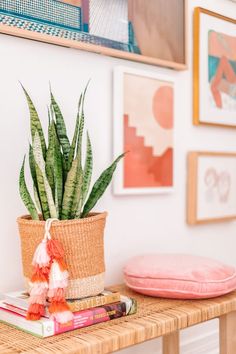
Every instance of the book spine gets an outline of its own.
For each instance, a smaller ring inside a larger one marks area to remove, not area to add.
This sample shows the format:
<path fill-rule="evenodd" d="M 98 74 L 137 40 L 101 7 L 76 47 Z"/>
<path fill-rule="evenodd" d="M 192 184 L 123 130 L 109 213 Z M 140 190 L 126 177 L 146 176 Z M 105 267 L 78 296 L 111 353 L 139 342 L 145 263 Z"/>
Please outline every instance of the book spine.
<path fill-rule="evenodd" d="M 0 321 L 4 322 L 17 327 L 20 329 L 40 337 L 47 337 L 77 329 L 90 326 L 99 323 L 107 321 L 127 315 L 132 314 L 136 311 L 135 300 L 128 298 L 127 297 L 124 301 L 99 307 L 81 311 L 74 313 L 74 317 L 72 321 L 66 324 L 60 324 L 55 321 L 45 318 L 38 321 L 30 321 L 26 320 L 25 315 L 21 314 L 15 312 L 13 306 L 11 310 L 7 309 L 3 304 L 1 304 L 0 315 Z M 135 308 L 135 310 L 132 310 L 132 307 Z"/>
<path fill-rule="evenodd" d="M 104 305 L 103 307 L 99 307 L 74 313 L 74 319 L 68 324 L 63 325 L 55 322 L 55 334 L 59 334 L 64 332 L 81 328 L 86 327 L 99 323 L 104 322 L 117 318 L 121 317 L 126 315 L 127 307 L 126 302 L 114 303 L 116 304 Z"/>
<path fill-rule="evenodd" d="M 76 312 L 87 309 L 101 306 L 112 303 L 119 302 L 120 300 L 120 294 L 118 293 L 113 293 L 115 294 L 110 294 L 102 296 L 98 296 L 77 301 L 73 302 L 68 302 L 68 304 L 72 312 Z"/>
<path fill-rule="evenodd" d="M 10 311 L 21 315 L 25 317 L 26 317 L 27 311 L 27 310 L 21 308 L 5 303 L 3 304 L 1 304 L 0 307 L 3 308 L 4 308 Z"/>

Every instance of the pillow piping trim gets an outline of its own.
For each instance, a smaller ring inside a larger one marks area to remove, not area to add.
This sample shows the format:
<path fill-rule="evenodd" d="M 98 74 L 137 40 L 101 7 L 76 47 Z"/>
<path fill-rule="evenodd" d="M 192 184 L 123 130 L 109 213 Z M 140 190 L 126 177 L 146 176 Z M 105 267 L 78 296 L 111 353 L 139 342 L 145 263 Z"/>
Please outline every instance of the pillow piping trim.
<path fill-rule="evenodd" d="M 228 289 L 224 292 L 220 291 L 216 292 L 217 291 L 211 292 L 199 292 L 196 296 L 196 291 L 195 293 L 189 292 L 191 291 L 180 290 L 165 288 L 162 289 L 158 288 L 148 288 L 135 286 L 130 284 L 125 280 L 126 285 L 130 288 L 136 290 L 151 291 L 160 292 L 175 293 L 188 294 L 189 296 L 193 296 L 197 299 L 198 299 L 203 296 L 213 296 L 215 297 L 229 293 L 235 290 L 235 286 Z M 198 295 L 200 295 L 199 297 L 195 297 Z"/>

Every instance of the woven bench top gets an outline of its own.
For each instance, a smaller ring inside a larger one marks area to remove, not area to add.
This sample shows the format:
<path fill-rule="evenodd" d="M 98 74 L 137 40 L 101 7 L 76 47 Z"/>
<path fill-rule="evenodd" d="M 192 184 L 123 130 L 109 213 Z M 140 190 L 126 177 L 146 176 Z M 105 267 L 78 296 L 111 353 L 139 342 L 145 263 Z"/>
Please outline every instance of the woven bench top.
<path fill-rule="evenodd" d="M 117 290 L 124 294 L 136 298 L 138 302 L 138 312 L 134 315 L 117 319 L 111 321 L 48 338 L 40 339 L 29 334 L 0 323 L 0 354 L 7 354 L 21 353 L 28 354 L 38 353 L 45 354 L 101 354 L 110 353 L 151 339 L 156 338 L 177 330 L 183 329 L 188 327 L 220 316 L 236 310 L 236 291 L 227 295 L 213 299 L 203 300 L 172 300 L 155 298 L 139 295 L 129 290 L 123 285 L 111 287 L 113 290 Z"/>

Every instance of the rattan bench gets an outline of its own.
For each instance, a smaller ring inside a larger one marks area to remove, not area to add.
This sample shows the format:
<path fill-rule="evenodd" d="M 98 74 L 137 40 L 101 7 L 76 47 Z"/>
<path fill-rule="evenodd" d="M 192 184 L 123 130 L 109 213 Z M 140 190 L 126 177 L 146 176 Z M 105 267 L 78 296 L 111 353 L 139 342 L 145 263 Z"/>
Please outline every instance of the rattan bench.
<path fill-rule="evenodd" d="M 179 354 L 179 330 L 219 317 L 220 327 L 220 354 L 236 354 L 236 292 L 220 297 L 214 299 L 189 301 L 161 299 L 138 295 L 127 289 L 123 284 L 112 288 L 136 298 L 138 302 L 138 310 L 137 314 L 119 319 L 56 336 L 44 339 L 40 339 L 18 330 L 12 328 L 4 324 L 0 324 L 0 354 L 7 354 L 19 353 L 30 354 L 34 354 L 38 353 L 45 354 L 101 354 L 110 353 L 159 337 L 163 337 L 163 354 Z"/>

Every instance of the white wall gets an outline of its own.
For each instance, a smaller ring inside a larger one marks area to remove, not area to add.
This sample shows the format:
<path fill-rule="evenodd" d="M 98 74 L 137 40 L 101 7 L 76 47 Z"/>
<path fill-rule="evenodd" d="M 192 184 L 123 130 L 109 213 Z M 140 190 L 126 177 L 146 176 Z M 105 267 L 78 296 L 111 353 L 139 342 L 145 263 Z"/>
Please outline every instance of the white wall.
<path fill-rule="evenodd" d="M 114 197 L 109 189 L 96 209 L 101 210 L 109 210 L 109 216 L 106 231 L 106 246 L 107 284 L 122 282 L 122 267 L 130 256 L 145 252 L 187 252 L 212 257 L 236 265 L 236 227 L 234 222 L 193 227 L 189 227 L 185 222 L 186 196 L 186 151 L 198 149 L 222 151 L 236 151 L 236 138 L 234 129 L 207 127 L 193 127 L 192 122 L 192 11 L 195 6 L 201 6 L 231 17 L 236 15 L 236 4 L 227 0 L 196 0 L 189 3 L 189 55 L 190 69 L 184 73 L 111 58 L 76 50 L 49 45 L 3 35 L 0 36 L 0 189 L 1 202 L 0 206 L 1 224 L 0 247 L 0 291 L 13 290 L 22 286 L 22 277 L 18 234 L 15 219 L 26 211 L 19 197 L 17 181 L 20 165 L 27 146 L 29 135 L 29 124 L 27 106 L 18 79 L 22 82 L 30 92 L 41 114 L 47 123 L 46 108 L 49 99 L 48 84 L 50 82 L 67 118 L 70 129 L 72 131 L 78 96 L 90 77 L 92 80 L 87 97 L 88 104 L 86 109 L 87 123 L 93 144 L 96 161 L 95 175 L 111 162 L 112 154 L 112 75 L 114 67 L 120 64 L 172 75 L 177 78 L 176 97 L 177 101 L 176 130 L 176 188 L 173 194 L 163 195 Z M 134 349 L 127 349 L 122 353 L 158 353 L 159 341 L 153 341 Z M 216 327 L 214 323 L 203 330 L 213 336 Z M 196 329 L 191 329 L 188 338 L 193 333 L 203 333 Z M 188 353 L 201 353 L 192 349 Z M 210 349 L 206 352 L 210 354 Z"/>

